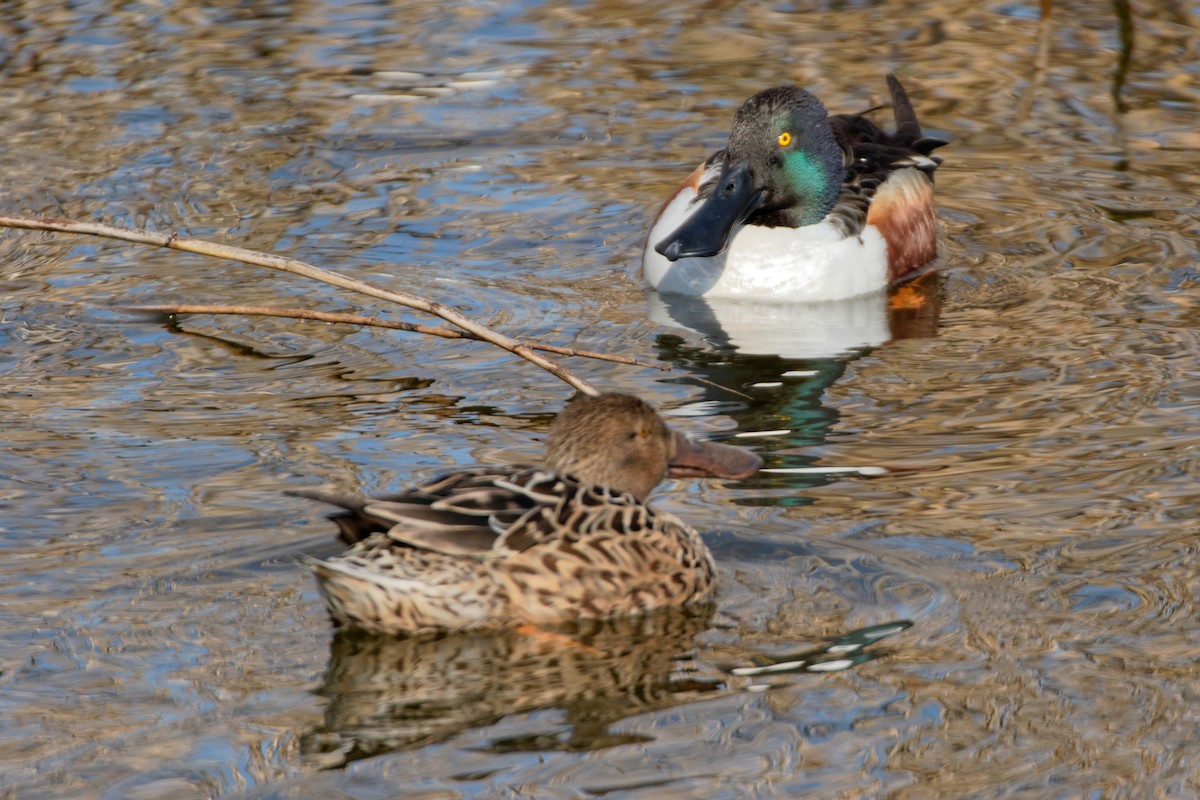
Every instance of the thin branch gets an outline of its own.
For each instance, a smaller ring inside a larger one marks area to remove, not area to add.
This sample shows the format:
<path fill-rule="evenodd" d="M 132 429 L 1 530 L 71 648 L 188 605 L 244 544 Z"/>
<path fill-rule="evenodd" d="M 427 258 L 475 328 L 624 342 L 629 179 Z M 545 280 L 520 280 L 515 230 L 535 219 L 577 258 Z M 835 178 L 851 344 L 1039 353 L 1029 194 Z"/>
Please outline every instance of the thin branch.
<path fill-rule="evenodd" d="M 1025 123 L 1030 117 L 1035 96 L 1041 89 L 1046 78 L 1053 33 L 1053 21 L 1052 14 L 1053 0 L 1041 0 L 1040 8 L 1041 12 L 1038 25 L 1038 45 L 1035 57 L 1033 75 L 1020 99 L 1014 122 L 1019 125 Z"/>
<path fill-rule="evenodd" d="M 297 260 L 203 240 L 149 231 L 74 220 L 0 215 L 0 227 L 5 227 L 84 234 L 156 246 L 220 258 L 287 272 L 438 316 L 485 341 L 492 343 L 539 366 L 585 394 L 597 395 L 596 388 L 555 361 L 532 350 L 529 346 L 479 324 L 449 307 L 406 292 L 393 291 Z"/>
<path fill-rule="evenodd" d="M 228 314 L 295 318 L 339 324 L 351 324 L 420 333 L 447 339 L 483 340 L 472 333 L 445 327 L 432 326 L 406 322 L 385 320 L 377 317 L 335 312 L 326 312 L 295 308 L 281 308 L 258 306 L 230 305 L 167 304 L 163 305 L 145 305 L 123 306 L 127 311 L 169 314 Z M 670 372 L 669 366 L 638 361 L 631 358 L 532 342 L 521 342 L 528 348 L 568 357 L 584 357 Z"/>

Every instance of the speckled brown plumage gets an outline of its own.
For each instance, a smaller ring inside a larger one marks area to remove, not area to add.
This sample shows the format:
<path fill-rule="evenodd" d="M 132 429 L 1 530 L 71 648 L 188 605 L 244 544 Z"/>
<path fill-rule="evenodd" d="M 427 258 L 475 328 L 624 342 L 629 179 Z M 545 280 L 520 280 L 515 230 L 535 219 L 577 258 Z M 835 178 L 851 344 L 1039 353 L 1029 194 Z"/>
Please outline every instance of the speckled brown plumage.
<path fill-rule="evenodd" d="M 600 619 L 710 599 L 716 589 L 714 561 L 698 533 L 674 516 L 651 509 L 643 499 L 668 474 L 743 477 L 756 471 L 761 460 L 742 448 L 693 441 L 671 432 L 650 406 L 628 395 L 611 394 L 574 401 L 551 425 L 545 466 L 480 467 L 458 471 L 393 497 L 377 500 L 305 491 L 299 494 L 339 505 L 346 511 L 333 517 L 350 549 L 329 560 L 308 559 L 336 623 L 391 633 L 507 627 L 522 624 L 552 624 L 578 619 Z"/>

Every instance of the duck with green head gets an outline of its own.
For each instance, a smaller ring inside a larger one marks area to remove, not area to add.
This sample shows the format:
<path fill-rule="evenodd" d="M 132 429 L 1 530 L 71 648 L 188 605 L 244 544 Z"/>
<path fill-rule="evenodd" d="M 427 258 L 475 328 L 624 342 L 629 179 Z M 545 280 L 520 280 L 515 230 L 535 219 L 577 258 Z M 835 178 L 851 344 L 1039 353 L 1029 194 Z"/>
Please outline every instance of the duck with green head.
<path fill-rule="evenodd" d="M 887 75 L 897 130 L 888 134 L 860 114 L 830 116 L 816 96 L 794 85 L 766 89 L 747 100 L 736 114 L 727 145 L 700 165 L 664 204 L 651 228 L 643 257 L 643 275 L 648 284 L 659 291 L 701 296 L 790 301 L 832 300 L 875 291 L 913 274 L 937 255 L 932 177 L 941 159 L 931 152 L 945 143 L 923 135 L 908 96 L 896 77 Z"/>

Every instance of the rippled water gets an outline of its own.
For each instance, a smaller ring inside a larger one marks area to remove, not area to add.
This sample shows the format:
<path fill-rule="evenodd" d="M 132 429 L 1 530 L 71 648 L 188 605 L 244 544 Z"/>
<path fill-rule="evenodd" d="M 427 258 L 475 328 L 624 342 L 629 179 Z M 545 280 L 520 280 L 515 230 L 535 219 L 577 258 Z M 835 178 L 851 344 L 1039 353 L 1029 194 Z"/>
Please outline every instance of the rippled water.
<path fill-rule="evenodd" d="M 1118 4 L 1059 2 L 1042 28 L 1037 3 L 893 2 L 727 4 L 83 3 L 13 2 L 0 9 L 2 213 L 69 217 L 185 233 L 289 256 L 435 298 L 509 334 L 667 363 L 672 373 L 574 360 L 571 367 L 602 387 L 636 392 L 668 409 L 677 425 L 709 435 L 788 431 L 749 440 L 775 469 L 885 467 L 865 472 L 767 472 L 747 482 L 668 483 L 655 501 L 703 530 L 721 565 L 722 593 L 712 613 L 624 622 L 579 633 L 582 648 L 510 637 L 456 637 L 425 643 L 334 637 L 312 580 L 294 556 L 334 550 L 322 510 L 282 496 L 286 486 L 322 484 L 386 491 L 453 464 L 531 456 L 569 388 L 489 346 L 283 320 L 193 316 L 168 325 L 112 306 L 156 302 L 252 303 L 395 312 L 285 274 L 100 239 L 0 230 L 0 362 L 4 402 L 0 488 L 0 797 L 253 797 L 1188 797 L 1200 793 L 1197 730 L 1198 398 L 1200 40 L 1196 9 L 1184 3 L 1140 4 L 1123 28 Z M 794 80 L 840 112 L 880 103 L 887 70 L 902 75 L 929 134 L 951 140 L 938 174 L 941 268 L 901 295 L 810 309 L 724 309 L 644 295 L 635 275 L 646 222 L 670 187 L 723 138 L 734 108 L 757 88 Z M 722 670 L 759 652 L 795 651 L 894 618 L 914 623 L 848 672 L 781 676 L 762 692 Z"/>

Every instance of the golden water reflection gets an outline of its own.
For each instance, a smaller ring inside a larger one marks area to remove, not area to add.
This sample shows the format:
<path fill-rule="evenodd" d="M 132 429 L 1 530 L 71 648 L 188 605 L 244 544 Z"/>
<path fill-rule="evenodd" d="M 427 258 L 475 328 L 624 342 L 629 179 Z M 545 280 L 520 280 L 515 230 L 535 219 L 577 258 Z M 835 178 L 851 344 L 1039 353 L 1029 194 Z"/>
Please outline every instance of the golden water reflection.
<path fill-rule="evenodd" d="M 516 702 L 500 668 L 478 687 L 484 719 L 448 702 L 415 734 L 381 708 L 406 680 L 497 654 L 463 642 L 346 658 L 297 555 L 333 547 L 320 513 L 285 499 L 282 488 L 321 483 L 379 493 L 458 463 L 530 458 L 567 387 L 491 348 L 282 320 L 185 317 L 169 325 L 109 308 L 138 302 L 241 302 L 364 311 L 363 301 L 258 270 L 75 237 L 0 231 L 0 374 L 5 378 L 0 533 L 0 797 L 581 796 L 763 797 L 1188 796 L 1198 793 L 1196 742 L 1197 413 L 1199 64 L 1196 10 L 1178 2 L 1134 5 L 1132 50 L 1109 3 L 1061 0 L 1043 24 L 1040 3 L 797 2 L 655 6 L 600 0 L 582 5 L 375 3 L 114 4 L 88 0 L 67 6 L 16 1 L 0 11 L 0 68 L 8 99 L 1 117 L 4 210 L 174 230 L 275 252 L 428 295 L 509 333 L 671 364 L 671 374 L 591 363 L 571 365 L 605 388 L 636 392 L 665 407 L 676 425 L 710 436 L 787 431 L 745 440 L 779 470 L 870 468 L 865 472 L 769 472 L 747 482 L 668 483 L 655 501 L 703 530 L 721 565 L 722 595 L 711 620 L 679 639 L 627 631 L 612 641 L 629 662 L 594 662 L 531 706 Z M 801 82 L 837 111 L 867 109 L 883 97 L 885 71 L 902 75 L 928 133 L 950 141 L 938 179 L 941 262 L 919 307 L 880 297 L 859 313 L 791 314 L 783 324 L 827 329 L 833 348 L 758 349 L 727 329 L 653 315 L 634 276 L 648 217 L 675 183 L 722 141 L 736 105 L 766 84 Z M 896 618 L 914 621 L 879 660 L 840 673 L 794 675 L 771 692 L 675 690 L 673 657 L 693 646 L 716 662 L 752 651 L 785 652 Z M 346 769 L 319 769 L 349 742 L 346 720 L 383 718 L 399 750 L 364 743 Z M 571 747 L 571 717 L 596 721 L 594 747 Z"/>

